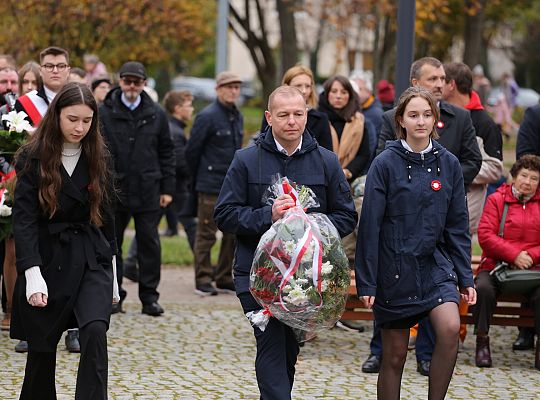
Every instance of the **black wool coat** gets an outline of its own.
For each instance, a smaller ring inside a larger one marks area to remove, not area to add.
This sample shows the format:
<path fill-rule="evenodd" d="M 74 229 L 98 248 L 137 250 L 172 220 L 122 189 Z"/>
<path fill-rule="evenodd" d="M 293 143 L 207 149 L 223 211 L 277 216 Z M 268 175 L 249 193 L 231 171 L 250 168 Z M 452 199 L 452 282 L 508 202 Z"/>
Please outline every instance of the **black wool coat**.
<path fill-rule="evenodd" d="M 13 309 L 10 334 L 12 338 L 28 341 L 30 350 L 44 352 L 54 352 L 64 330 L 68 328 L 82 327 L 90 322 L 98 320 L 104 321 L 108 326 L 111 314 L 113 282 L 112 257 L 117 252 L 114 231 L 114 213 L 111 205 L 103 207 L 104 224 L 100 228 L 90 223 L 89 182 L 88 166 L 85 155 L 82 154 L 70 178 L 63 166 L 61 171 L 63 183 L 58 199 L 58 209 L 51 219 L 40 208 L 38 196 L 39 178 L 39 160 L 35 158 L 19 161 L 16 166 L 18 179 L 14 196 L 13 219 L 17 271 L 18 275 L 14 294 Z M 48 288 L 48 305 L 42 308 L 30 306 L 27 301 L 25 270 L 38 265 Z"/>
<path fill-rule="evenodd" d="M 122 205 L 133 211 L 154 211 L 160 208 L 159 202 L 161 194 L 173 195 L 175 190 L 175 161 L 168 120 L 164 110 L 152 101 L 150 97 L 143 91 L 141 95 L 141 103 L 134 111 L 130 111 L 121 101 L 121 88 L 116 88 L 109 92 L 99 111 L 103 134 L 114 160 L 114 169 L 119 198 Z"/>

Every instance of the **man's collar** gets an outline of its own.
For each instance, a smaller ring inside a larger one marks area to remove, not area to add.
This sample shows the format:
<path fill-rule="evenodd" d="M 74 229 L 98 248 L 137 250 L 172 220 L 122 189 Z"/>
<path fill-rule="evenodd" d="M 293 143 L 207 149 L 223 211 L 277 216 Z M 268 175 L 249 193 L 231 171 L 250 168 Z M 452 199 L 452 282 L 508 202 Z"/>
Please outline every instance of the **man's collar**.
<path fill-rule="evenodd" d="M 272 135 L 278 151 L 288 156 L 292 156 L 292 155 L 300 150 L 302 146 L 302 142 L 303 136 L 300 137 L 300 141 L 299 144 L 295 150 L 290 154 L 288 154 L 287 150 L 279 143 L 273 135 L 273 132 Z"/>
<path fill-rule="evenodd" d="M 133 103 L 129 102 L 124 93 L 122 92 L 121 96 L 121 100 L 122 102 L 128 109 L 133 110 L 137 108 L 141 102 L 141 96 L 139 95 L 135 101 Z"/>
<path fill-rule="evenodd" d="M 43 89 L 44 87 L 44 92 L 50 104 L 53 101 L 57 93 L 55 92 L 54 92 L 46 86 L 44 84 Z"/>

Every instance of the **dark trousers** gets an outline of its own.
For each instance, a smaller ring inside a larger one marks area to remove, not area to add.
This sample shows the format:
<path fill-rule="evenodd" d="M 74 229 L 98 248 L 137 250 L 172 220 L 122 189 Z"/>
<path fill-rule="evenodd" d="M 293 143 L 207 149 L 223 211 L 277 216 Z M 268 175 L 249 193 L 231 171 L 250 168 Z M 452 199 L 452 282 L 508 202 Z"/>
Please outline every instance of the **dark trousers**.
<path fill-rule="evenodd" d="M 416 343 L 416 357 L 418 361 L 422 360 L 427 361 L 431 360 L 436 338 L 435 332 L 430 321 L 429 317 L 425 317 L 420 321 L 418 331 Z M 380 327 L 374 320 L 373 335 L 370 344 L 370 353 L 378 356 L 382 356 L 382 341 Z"/>
<path fill-rule="evenodd" d="M 198 193 L 198 221 L 195 244 L 195 275 L 196 285 L 211 283 L 214 277 L 216 284 L 227 284 L 232 283 L 232 266 L 234 254 L 235 240 L 234 235 L 223 233 L 218 261 L 217 269 L 214 276 L 213 269 L 211 263 L 211 250 L 216 241 L 216 234 L 218 229 L 213 218 L 214 208 L 217 201 L 217 195 L 204 193 Z"/>
<path fill-rule="evenodd" d="M 178 222 L 176 213 L 176 209 L 175 204 L 171 203 L 162 211 L 165 216 L 167 224 L 167 228 L 173 233 L 177 233 L 177 226 Z"/>
<path fill-rule="evenodd" d="M 123 267 L 123 262 L 121 251 L 124 236 L 124 232 L 132 216 L 134 221 L 136 234 L 135 239 L 137 242 L 137 259 L 139 267 L 139 298 L 143 304 L 147 304 L 157 301 L 159 297 L 157 288 L 160 281 L 161 261 L 161 252 L 158 228 L 159 220 L 161 216 L 161 210 L 138 212 L 132 212 L 125 208 L 119 207 L 115 215 L 116 233 L 117 244 L 119 249 L 119 254 L 117 257 L 117 272 L 121 298 L 124 298 L 126 293 L 122 287 Z"/>
<path fill-rule="evenodd" d="M 189 245 L 194 254 L 194 248 L 197 226 L 197 220 L 193 217 L 182 217 L 178 216 L 178 220 L 183 226 L 184 230 L 185 230 Z M 124 259 L 124 264 L 128 262 L 134 265 L 136 263 L 137 255 L 137 241 L 133 240 L 130 244 L 127 255 Z"/>
<path fill-rule="evenodd" d="M 102 321 L 93 321 L 80 329 L 79 337 L 81 348 L 81 352 L 76 387 L 75 400 L 107 400 L 108 360 L 106 330 L 106 323 Z M 37 352 L 30 350 L 27 355 L 24 381 L 19 400 L 56 400 L 55 378 L 56 352 Z"/>
<path fill-rule="evenodd" d="M 488 334 L 491 321 L 497 302 L 497 298 L 500 292 L 497 286 L 495 278 L 489 274 L 489 271 L 481 271 L 476 278 L 477 301 L 473 309 L 473 315 L 475 326 L 475 332 Z M 531 293 L 528 304 L 533 308 L 534 312 L 535 330 L 536 334 L 540 334 L 540 287 Z"/>
<path fill-rule="evenodd" d="M 264 332 L 257 327 L 253 327 L 254 335 L 256 339 L 257 353 L 255 363 L 255 367 L 258 385 L 262 400 L 286 400 L 290 399 L 294 381 L 295 370 L 295 366 L 299 352 L 299 346 L 292 328 L 272 317 L 269 321 Z M 260 310 L 261 307 L 252 296 L 249 292 L 238 294 L 244 313 L 252 311 Z"/>

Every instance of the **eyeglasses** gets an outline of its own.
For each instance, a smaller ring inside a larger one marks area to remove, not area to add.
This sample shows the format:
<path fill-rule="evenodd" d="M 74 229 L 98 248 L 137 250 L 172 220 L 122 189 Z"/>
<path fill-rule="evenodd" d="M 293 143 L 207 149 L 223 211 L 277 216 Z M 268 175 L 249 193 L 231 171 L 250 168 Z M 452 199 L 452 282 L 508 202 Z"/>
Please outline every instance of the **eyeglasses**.
<path fill-rule="evenodd" d="M 66 70 L 69 66 L 67 64 L 63 63 L 57 64 L 48 63 L 41 66 L 43 68 L 48 72 L 53 72 L 55 68 L 56 68 L 58 72 L 62 72 Z"/>
<path fill-rule="evenodd" d="M 132 79 L 122 78 L 123 83 L 127 86 L 131 86 L 132 85 L 137 86 L 141 86 L 144 84 L 144 80 L 140 79 Z"/>

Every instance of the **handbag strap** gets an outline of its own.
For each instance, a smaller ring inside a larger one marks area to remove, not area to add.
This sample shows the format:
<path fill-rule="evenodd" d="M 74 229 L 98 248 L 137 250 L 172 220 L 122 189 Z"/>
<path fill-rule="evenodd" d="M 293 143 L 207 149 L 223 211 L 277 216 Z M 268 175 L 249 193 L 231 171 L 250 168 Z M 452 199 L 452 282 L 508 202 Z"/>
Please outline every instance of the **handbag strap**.
<path fill-rule="evenodd" d="M 498 236 L 503 237 L 504 227 L 504 226 L 506 219 L 509 206 L 509 203 L 505 202 L 504 205 L 503 212 L 499 227 L 499 231 Z"/>

